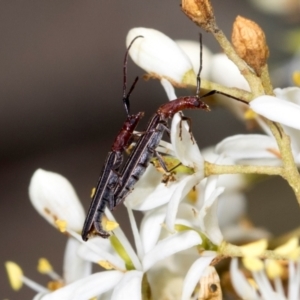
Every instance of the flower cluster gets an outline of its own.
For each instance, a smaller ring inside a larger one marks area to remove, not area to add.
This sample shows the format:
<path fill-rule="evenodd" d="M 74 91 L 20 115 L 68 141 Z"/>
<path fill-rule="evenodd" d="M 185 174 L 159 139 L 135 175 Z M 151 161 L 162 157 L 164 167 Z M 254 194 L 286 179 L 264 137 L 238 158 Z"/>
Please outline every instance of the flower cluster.
<path fill-rule="evenodd" d="M 299 247 L 297 239 L 282 242 L 280 247 L 272 251 L 267 249 L 269 232 L 252 226 L 246 216 L 246 199 L 243 191 L 249 185 L 246 174 L 280 175 L 290 184 L 300 204 L 300 176 L 297 168 L 300 164 L 300 88 L 272 89 L 268 73 L 267 60 L 269 51 L 261 28 L 252 21 L 239 17 L 234 24 L 233 48 L 218 28 L 209 1 L 183 1 L 183 12 L 197 24 L 214 34 L 226 54 L 213 54 L 203 46 L 203 66 L 200 81 L 196 75 L 202 62 L 199 58 L 200 49 L 199 43 L 188 41 L 175 41 L 155 29 L 135 28 L 129 31 L 126 41 L 127 47 L 136 36 L 143 36 L 134 43 L 129 52 L 134 62 L 147 72 L 148 77 L 159 79 L 170 101 L 176 99 L 174 87 L 181 88 L 195 86 L 201 81 L 201 88 L 214 89 L 235 99 L 240 99 L 243 103 L 216 97 L 216 102 L 228 107 L 239 119 L 254 123 L 262 129 L 262 134 L 237 135 L 226 138 L 213 147 L 201 151 L 192 135 L 190 125 L 179 112 L 173 117 L 170 129 L 170 143 L 162 141 L 157 149 L 168 167 L 176 166 L 172 172 L 162 171 L 158 160 L 154 159 L 125 201 L 135 245 L 131 244 L 108 208 L 104 211 L 109 224 L 113 224 L 111 236 L 107 239 L 96 237 L 84 242 L 80 236 L 85 216 L 84 211 L 71 184 L 61 175 L 40 169 L 32 176 L 29 189 L 30 200 L 37 211 L 52 225 L 67 236 L 68 240 L 65 253 L 63 277 L 56 274 L 46 260 L 40 260 L 40 270 L 50 276 L 53 281 L 46 289 L 24 276 L 19 266 L 12 262 L 7 262 L 6 266 L 13 289 L 19 289 L 24 282 L 38 292 L 34 300 L 77 299 L 221 299 L 227 288 L 226 282 L 221 283 L 214 266 L 227 257 L 233 257 L 229 272 L 236 295 L 243 299 L 299 299 L 300 287 Z M 144 215 L 140 226 L 136 223 L 134 211 L 142 211 Z M 103 270 L 92 274 L 92 263 L 100 265 Z M 283 277 L 284 269 L 288 283 L 286 289 Z M 243 267 L 239 267 L 239 257 L 242 257 Z"/>

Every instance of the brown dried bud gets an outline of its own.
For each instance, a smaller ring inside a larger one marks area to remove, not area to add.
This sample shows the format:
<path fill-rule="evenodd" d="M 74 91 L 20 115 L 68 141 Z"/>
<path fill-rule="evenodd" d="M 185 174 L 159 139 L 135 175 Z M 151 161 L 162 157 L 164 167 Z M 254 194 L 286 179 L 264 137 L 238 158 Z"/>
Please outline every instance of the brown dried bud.
<path fill-rule="evenodd" d="M 215 22 L 213 10 L 211 5 L 210 0 L 182 0 L 181 6 L 183 11 L 191 20 L 204 29 L 209 32 L 213 30 Z"/>
<path fill-rule="evenodd" d="M 235 21 L 233 25 L 232 38 L 232 43 L 237 53 L 248 65 L 254 69 L 258 76 L 262 75 L 261 74 L 262 68 L 266 63 L 267 59 L 269 55 L 269 50 L 266 41 L 265 35 L 263 31 L 256 23 L 251 20 L 238 16 Z"/>

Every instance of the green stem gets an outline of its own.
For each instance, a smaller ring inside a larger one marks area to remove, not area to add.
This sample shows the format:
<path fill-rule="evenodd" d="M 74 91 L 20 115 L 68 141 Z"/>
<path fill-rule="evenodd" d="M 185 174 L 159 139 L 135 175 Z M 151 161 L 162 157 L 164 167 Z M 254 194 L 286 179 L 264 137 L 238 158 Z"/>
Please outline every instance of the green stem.
<path fill-rule="evenodd" d="M 267 166 L 245 165 L 219 165 L 211 163 L 205 161 L 205 176 L 207 177 L 211 175 L 233 174 L 259 174 L 274 175 L 278 175 L 282 176 L 284 169 L 281 167 Z"/>
<path fill-rule="evenodd" d="M 228 257 L 244 257 L 244 255 L 240 247 L 232 244 L 223 242 L 223 243 L 219 248 L 218 253 L 223 256 Z M 264 250 L 258 257 L 258 258 L 265 259 L 270 258 L 268 259 L 282 260 L 286 260 L 290 259 L 286 256 L 279 254 L 278 254 L 271 250 Z"/>
<path fill-rule="evenodd" d="M 300 176 L 296 165 L 294 159 L 292 152 L 290 138 L 283 130 L 280 124 L 267 120 L 266 121 L 274 136 L 277 142 L 280 152 L 283 164 L 283 171 L 281 175 L 289 184 L 293 190 L 296 196 L 299 206 L 300 204 Z"/>
<path fill-rule="evenodd" d="M 253 97 L 252 93 L 249 92 L 241 89 L 235 88 L 230 88 L 214 82 L 208 81 L 210 80 L 201 79 L 201 88 L 203 89 L 220 91 L 221 92 L 240 99 L 245 101 L 250 102 L 253 98 Z"/>
<path fill-rule="evenodd" d="M 261 80 L 266 94 L 269 95 L 274 95 L 273 88 L 269 74 L 268 69 L 268 65 L 266 64 L 262 67 L 261 72 Z"/>
<path fill-rule="evenodd" d="M 252 71 L 244 60 L 240 58 L 229 41 L 224 34 L 218 27 L 216 23 L 214 23 L 213 25 L 212 23 L 212 28 L 211 32 L 214 36 L 228 57 L 229 59 L 233 61 L 247 81 L 249 85 L 254 97 L 257 97 L 261 95 L 265 94 L 264 89 L 261 82 L 261 79 Z"/>

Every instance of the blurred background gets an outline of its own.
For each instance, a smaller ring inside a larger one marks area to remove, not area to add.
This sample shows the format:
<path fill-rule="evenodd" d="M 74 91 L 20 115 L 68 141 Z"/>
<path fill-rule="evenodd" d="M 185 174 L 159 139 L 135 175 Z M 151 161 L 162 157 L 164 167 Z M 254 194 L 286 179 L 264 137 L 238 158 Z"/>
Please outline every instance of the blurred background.
<path fill-rule="evenodd" d="M 125 113 L 122 104 L 122 68 L 125 51 L 125 38 L 129 28 L 141 26 L 158 29 L 174 39 L 188 39 L 197 40 L 199 31 L 203 33 L 204 44 L 215 53 L 221 51 L 214 39 L 195 26 L 180 10 L 179 1 L 169 0 L 142 1 L 138 0 L 112 1 L 90 0 L 34 1 L 0 1 L 0 137 L 1 141 L 0 154 L 1 163 L 0 172 L 0 234 L 1 238 L 0 257 L 2 264 L 0 271 L 0 299 L 30 299 L 35 294 L 26 287 L 17 292 L 12 291 L 9 285 L 3 263 L 8 260 L 17 262 L 29 278 L 45 284 L 48 278 L 43 278 L 36 270 L 37 260 L 41 257 L 48 258 L 57 272 L 61 273 L 63 254 L 66 238 L 45 222 L 33 209 L 28 197 L 28 185 L 32 174 L 38 167 L 59 173 L 68 178 L 75 188 L 86 210 L 90 204 L 90 190 L 96 183 L 106 155 L 125 118 Z M 294 1 L 277 1 L 284 6 L 276 11 L 272 1 L 268 9 L 268 1 L 259 1 L 266 3 L 264 8 L 256 6 L 250 1 L 228 0 L 220 1 L 212 0 L 219 27 L 230 37 L 232 24 L 237 14 L 252 19 L 262 27 L 266 34 L 270 50 L 270 67 L 274 75 L 275 85 L 283 87 L 290 83 L 290 70 L 280 67 L 291 61 L 293 54 L 286 40 L 287 33 L 299 27 L 299 8 Z M 293 195 L 286 183 L 277 177 L 260 184 L 248 192 L 250 217 L 256 225 L 266 228 L 275 234 L 281 234 L 299 225 L 299 208 Z M 210 113 L 186 113 L 193 118 L 193 131 L 200 148 L 215 144 L 227 136 L 246 132 L 245 126 L 225 110 L 215 109 Z M 140 80 L 131 98 L 131 112 L 145 111 L 146 115 L 140 128 L 144 127 L 147 120 L 161 104 L 168 100 L 158 82 Z M 129 83 L 144 72 L 129 61 Z M 119 207 L 114 213 L 121 224 L 127 221 L 127 213 Z"/>

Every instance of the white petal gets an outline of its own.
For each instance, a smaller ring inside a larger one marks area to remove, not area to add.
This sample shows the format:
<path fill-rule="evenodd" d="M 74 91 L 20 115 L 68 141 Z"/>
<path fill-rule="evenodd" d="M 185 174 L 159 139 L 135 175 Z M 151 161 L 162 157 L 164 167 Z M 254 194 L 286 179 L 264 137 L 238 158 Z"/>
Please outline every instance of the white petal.
<path fill-rule="evenodd" d="M 238 262 L 237 258 L 232 258 L 230 266 L 230 271 L 231 281 L 235 290 L 235 291 L 241 298 L 245 299 L 258 300 L 259 298 L 257 294 L 247 281 L 244 275 L 238 268 Z"/>
<path fill-rule="evenodd" d="M 192 63 L 195 74 L 197 74 L 199 70 L 200 62 L 200 42 L 198 41 L 182 40 L 176 40 L 177 45 L 184 51 L 189 58 Z M 210 75 L 212 54 L 211 52 L 206 46 L 202 45 L 202 65 L 201 78 L 203 78 L 208 79 Z"/>
<path fill-rule="evenodd" d="M 143 249 L 141 237 L 138 229 L 134 215 L 132 210 L 128 204 L 127 207 L 128 215 L 131 227 L 137 252 L 139 259 L 141 259 L 144 255 L 144 249 Z"/>
<path fill-rule="evenodd" d="M 154 191 L 160 189 L 160 187 L 165 187 L 165 184 L 161 184 L 162 176 L 155 168 L 154 166 L 150 164 L 143 175 L 134 187 L 133 191 L 127 197 L 125 202 L 129 204 L 132 209 L 139 210 L 146 210 L 157 206 L 150 203 L 150 208 L 141 209 L 141 205 L 142 206 L 144 207 L 147 197 L 152 195 Z"/>
<path fill-rule="evenodd" d="M 272 96 L 261 96 L 255 99 L 249 103 L 250 107 L 257 113 L 271 120 L 296 129 L 300 129 L 300 106 L 296 104 L 286 101 L 280 99 Z"/>
<path fill-rule="evenodd" d="M 205 269 L 211 262 L 216 256 L 216 253 L 207 251 L 202 254 L 200 258 L 196 260 L 190 268 L 184 280 L 181 300 L 190 300 L 191 296 Z"/>
<path fill-rule="evenodd" d="M 223 174 L 225 175 L 220 175 L 218 179 L 218 186 L 222 186 L 226 188 L 226 192 L 231 191 L 237 191 L 246 188 L 248 183 L 244 175 L 240 174 Z M 215 147 L 208 147 L 203 149 L 202 148 L 201 152 L 205 160 L 211 163 L 219 163 L 220 156 L 222 157 L 220 164 L 225 165 L 234 165 L 236 162 L 230 157 L 224 157 L 225 154 L 222 153 L 218 154 L 216 152 Z"/>
<path fill-rule="evenodd" d="M 164 141 L 162 140 L 161 140 L 158 147 L 157 146 L 157 151 L 168 154 L 174 156 L 175 156 L 175 155 L 172 144 Z"/>
<path fill-rule="evenodd" d="M 300 131 L 296 129 L 287 126 L 283 126 L 284 132 L 290 137 L 291 141 L 291 145 L 293 153 L 295 159 L 299 164 L 299 160 L 297 161 L 297 156 L 299 155 L 300 151 Z"/>
<path fill-rule="evenodd" d="M 91 262 L 97 263 L 102 260 L 108 261 L 119 270 L 125 270 L 125 264 L 123 260 L 115 252 L 112 248 L 109 240 L 104 240 L 103 238 L 97 237 L 90 239 L 86 242 L 83 241 L 81 236 L 74 232 L 70 231 L 69 233 L 80 242 L 83 243 L 82 244 L 78 251 L 78 255 L 84 259 L 88 261 L 93 261 Z M 102 240 L 109 244 L 109 246 L 103 246 L 103 242 L 100 240 Z"/>
<path fill-rule="evenodd" d="M 44 293 L 38 293 L 38 294 L 34 296 L 33 300 L 40 300 L 45 299 L 43 297 L 48 294 L 46 293 L 42 292 Z"/>
<path fill-rule="evenodd" d="M 231 243 L 238 244 L 248 242 L 256 241 L 260 239 L 267 239 L 271 238 L 271 234 L 267 231 L 263 229 L 259 228 L 246 228 L 239 225 L 234 224 L 221 229 L 225 240 Z"/>
<path fill-rule="evenodd" d="M 228 137 L 221 141 L 216 147 L 216 153 L 225 155 L 230 157 L 236 160 L 245 159 L 268 158 L 276 158 L 274 152 L 277 151 L 279 152 L 277 144 L 273 138 L 266 135 L 256 134 L 241 134 Z"/>
<path fill-rule="evenodd" d="M 218 186 L 222 186 L 225 187 L 227 193 L 228 192 L 235 192 L 240 191 L 246 188 L 248 184 L 246 177 L 242 174 L 225 174 L 223 175 L 219 175 Z M 224 159 L 222 162 L 222 164 L 226 164 Z"/>
<path fill-rule="evenodd" d="M 299 299 L 300 289 L 300 277 L 299 258 L 297 262 L 290 261 L 289 264 L 289 277 L 288 292 L 289 300 L 295 300 Z M 290 275 L 293 274 L 293 276 Z"/>
<path fill-rule="evenodd" d="M 239 193 L 229 192 L 231 193 L 226 193 L 222 194 L 219 198 L 218 205 L 218 213 L 219 227 L 222 228 L 238 222 L 238 221 L 242 216 L 246 215 L 247 202 L 246 198 L 243 193 Z"/>
<path fill-rule="evenodd" d="M 280 296 L 279 298 L 277 294 L 274 292 L 270 282 L 265 273 L 263 270 L 259 270 L 261 271 L 253 272 L 252 273 L 253 279 L 254 279 L 257 285 L 262 298 L 264 299 L 285 300 L 285 297 Z"/>
<path fill-rule="evenodd" d="M 218 196 L 222 193 L 224 189 L 222 187 L 218 187 L 205 202 L 199 213 L 199 216 L 200 226 L 203 231 L 214 244 L 219 245 L 220 245 L 223 240 L 223 236 L 220 229 L 218 224 L 217 207 L 217 200 Z"/>
<path fill-rule="evenodd" d="M 150 268 L 157 262 L 166 258 L 180 251 L 185 250 L 194 246 L 198 245 L 202 243 L 202 241 L 198 233 L 194 231 L 187 231 L 183 232 L 179 232 L 165 239 L 160 241 L 155 247 L 144 256 L 143 261 L 143 267 L 144 273 Z"/>
<path fill-rule="evenodd" d="M 192 188 L 200 182 L 201 178 L 196 175 L 198 174 L 195 174 L 188 176 L 179 182 L 176 189 L 171 196 L 167 209 L 166 222 L 167 227 L 171 232 L 174 231 L 174 227 L 177 213 L 180 202 Z"/>
<path fill-rule="evenodd" d="M 142 240 L 143 246 L 145 253 L 149 252 L 154 246 L 157 242 L 158 241 L 161 230 L 161 224 L 163 223 L 166 213 L 166 209 L 167 208 L 163 207 L 158 209 L 147 212 L 143 218 L 141 224 L 140 233 Z"/>
<path fill-rule="evenodd" d="M 155 189 L 153 190 L 151 194 L 144 198 L 143 198 L 142 194 L 140 197 L 139 202 L 134 203 L 134 208 L 135 210 L 146 211 L 163 205 L 170 201 L 170 199 L 172 195 L 177 188 L 178 187 L 178 183 L 176 182 L 172 182 L 167 185 L 163 183 L 159 183 Z"/>
<path fill-rule="evenodd" d="M 291 102 L 295 104 L 300 105 L 300 88 L 298 87 L 289 87 L 287 88 L 282 89 L 278 88 L 274 89 L 274 92 L 277 98 Z"/>
<path fill-rule="evenodd" d="M 154 29 L 139 27 L 141 28 L 134 28 L 129 31 L 126 40 L 127 48 L 131 41 L 137 36 L 141 35 L 145 38 L 140 38 L 135 41 L 130 50 L 129 53 L 134 62 L 143 69 L 149 73 L 154 73 L 159 75 L 168 77 L 179 83 L 183 81 L 184 77 L 187 72 L 193 72 L 193 68 L 191 63 L 186 55 L 174 41 L 162 33 Z"/>
<path fill-rule="evenodd" d="M 219 176 L 215 175 L 211 176 L 210 176 L 207 178 L 206 179 L 204 191 L 204 203 L 208 202 L 208 199 L 215 193 L 217 186 Z"/>
<path fill-rule="evenodd" d="M 83 208 L 76 194 L 74 189 L 68 180 L 64 177 L 56 173 L 50 172 L 40 169 L 38 169 L 32 176 L 29 188 L 29 194 L 31 202 L 37 211 L 51 224 L 55 226 L 55 220 L 59 219 L 67 222 L 67 227 L 75 231 L 80 232 L 84 223 L 85 215 Z"/>
<path fill-rule="evenodd" d="M 60 299 L 69 300 L 87 300 L 91 298 L 99 295 L 111 289 L 121 280 L 124 275 L 122 272 L 116 271 L 105 271 L 103 272 L 96 273 L 66 286 L 46 295 L 39 299 L 44 300 L 62 300 Z"/>
<path fill-rule="evenodd" d="M 290 12 L 291 6 L 289 5 L 286 4 L 288 3 L 284 0 L 278 0 L 275 2 L 272 0 L 263 0 L 265 1 L 257 0 L 251 0 L 252 3 L 259 9 L 266 13 L 268 13 L 278 15 L 282 15 L 289 14 Z"/>
<path fill-rule="evenodd" d="M 91 274 L 92 268 L 91 262 L 85 260 L 81 258 L 78 254 L 78 250 L 81 245 L 81 243 L 75 239 L 71 237 L 70 237 L 67 242 L 67 243 L 64 256 L 63 273 L 63 277 L 66 283 L 67 284 L 71 283 L 77 280 L 85 277 Z"/>
<path fill-rule="evenodd" d="M 177 158 L 181 161 L 183 165 L 188 166 L 192 168 L 196 168 L 198 172 L 203 172 L 204 166 L 203 168 L 204 161 L 197 144 L 192 138 L 189 129 L 187 122 L 181 120 L 180 114 L 178 113 L 174 115 L 171 126 L 171 141 Z M 180 130 L 181 132 L 181 139 L 180 136 Z M 179 125 L 182 124 L 182 126 Z"/>
<path fill-rule="evenodd" d="M 166 93 L 169 100 L 171 101 L 177 99 L 177 97 L 175 93 L 175 90 L 173 86 L 168 80 L 163 78 L 164 79 L 160 79 L 162 80 L 160 81 Z"/>
<path fill-rule="evenodd" d="M 216 54 L 212 57 L 211 62 L 211 81 L 221 84 L 228 87 L 235 87 L 249 91 L 250 91 L 250 88 L 248 83 L 245 79 L 241 74 L 236 65 L 230 60 L 228 58 L 225 54 L 221 53 L 223 54 Z"/>
<path fill-rule="evenodd" d="M 122 300 L 126 299 L 135 300 L 140 300 L 142 299 L 141 290 L 141 285 L 143 274 L 143 272 L 139 271 L 128 271 L 114 289 L 111 299 L 112 300 Z"/>
<path fill-rule="evenodd" d="M 119 241 L 122 245 L 129 256 L 136 270 L 141 270 L 142 268 L 141 264 L 138 257 L 136 253 L 132 247 L 126 236 L 123 231 L 120 227 L 117 227 L 114 231 L 115 236 L 117 237 Z M 109 220 L 116 221 L 112 214 L 107 207 L 105 210 L 105 213 Z"/>

